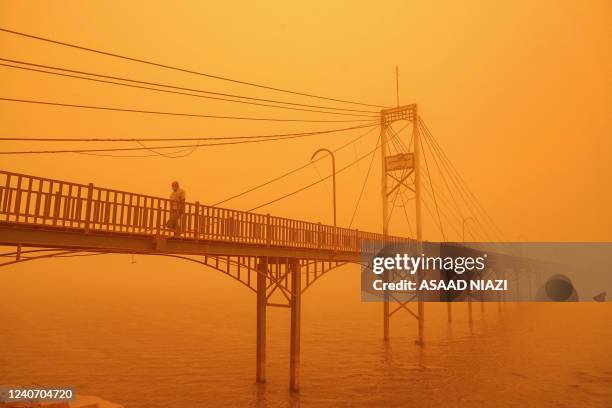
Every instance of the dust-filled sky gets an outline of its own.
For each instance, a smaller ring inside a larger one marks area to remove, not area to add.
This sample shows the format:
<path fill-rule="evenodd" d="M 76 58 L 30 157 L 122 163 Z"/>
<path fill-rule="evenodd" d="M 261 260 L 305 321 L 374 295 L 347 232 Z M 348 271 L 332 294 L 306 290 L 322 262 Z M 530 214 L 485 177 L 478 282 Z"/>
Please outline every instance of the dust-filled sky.
<path fill-rule="evenodd" d="M 27 2 L 7 0 L 0 3 L 0 27 L 222 76 L 310 93 L 391 106 L 395 105 L 395 66 L 399 65 L 399 95 L 402 104 L 416 103 L 427 125 L 503 233 L 502 239 L 514 241 L 599 241 L 612 239 L 611 143 L 612 1 L 429 2 L 403 1 L 378 2 L 313 0 L 306 2 L 268 1 L 118 2 Z M 187 192 L 187 200 L 211 204 L 307 162 L 318 147 L 336 148 L 364 132 L 360 130 L 277 142 L 201 148 L 185 158 L 170 159 L 158 156 L 135 158 L 66 154 L 1 156 L 1 169 L 163 196 L 169 195 L 171 180 L 178 179 Z M 1 137 L 162 137 L 235 136 L 300 132 L 345 127 L 354 124 L 242 121 L 96 111 L 0 102 Z M 338 116 L 259 107 L 135 89 L 0 67 L 1 97 L 199 114 L 308 119 L 344 119 Z M 295 96 L 163 69 L 0 33 L 0 57 L 207 90 L 318 105 L 366 108 Z M 331 224 L 330 183 L 319 185 L 258 211 Z M 288 178 L 224 205 L 246 210 L 303 186 L 330 172 L 328 161 L 324 160 Z M 370 163 L 368 158 L 338 175 L 338 224 L 347 227 Z M 380 231 L 380 159 L 377 155 L 353 226 L 366 230 Z M 379 134 L 376 130 L 337 154 L 338 168 L 373 150 Z M 117 145 L 81 144 L 39 144 L 2 142 L 1 151 L 59 148 L 139 147 L 133 143 Z M 431 240 L 442 238 L 429 214 L 424 212 L 424 237 Z M 460 220 L 445 223 L 447 239 L 459 239 Z M 393 234 L 409 234 L 400 221 L 390 227 Z"/>

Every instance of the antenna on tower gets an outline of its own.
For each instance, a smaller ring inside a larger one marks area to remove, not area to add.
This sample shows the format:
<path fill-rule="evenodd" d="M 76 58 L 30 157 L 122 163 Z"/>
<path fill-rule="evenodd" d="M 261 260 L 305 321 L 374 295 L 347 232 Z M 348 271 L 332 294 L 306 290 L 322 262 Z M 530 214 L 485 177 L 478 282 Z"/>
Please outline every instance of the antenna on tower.
<path fill-rule="evenodd" d="M 397 65 L 396 66 L 396 97 L 397 107 L 401 106 L 400 105 L 399 94 L 399 69 Z"/>

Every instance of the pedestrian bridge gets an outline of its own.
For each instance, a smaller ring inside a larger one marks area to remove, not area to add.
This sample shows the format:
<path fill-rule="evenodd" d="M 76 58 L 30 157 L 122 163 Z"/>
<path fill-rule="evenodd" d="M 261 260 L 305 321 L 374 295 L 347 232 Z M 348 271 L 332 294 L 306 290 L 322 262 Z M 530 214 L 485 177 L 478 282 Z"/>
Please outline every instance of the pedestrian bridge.
<path fill-rule="evenodd" d="M 366 241 L 383 241 L 383 235 L 374 233 L 298 220 L 204 205 L 197 202 L 186 202 L 180 235 L 175 236 L 174 231 L 165 227 L 170 215 L 170 199 L 71 182 L 0 171 L 0 243 L 8 245 L 20 244 L 30 246 L 113 252 L 155 252 L 191 255 L 211 255 L 297 257 L 329 261 L 358 262 L 361 244 Z M 385 242 L 405 242 L 408 238 L 386 237 Z"/>
<path fill-rule="evenodd" d="M 8 172 L 0 170 L 0 245 L 47 248 L 61 250 L 116 253 L 134 253 L 187 256 L 201 255 L 216 265 L 229 263 L 244 264 L 249 267 L 247 258 L 267 257 L 276 260 L 290 258 L 302 260 L 310 275 L 310 266 L 325 268 L 330 263 L 359 262 L 362 243 L 367 241 L 406 242 L 407 238 L 385 237 L 381 234 L 256 213 L 203 205 L 198 202 L 186 202 L 181 222 L 183 231 L 175 237 L 175 231 L 165 227 L 170 215 L 171 200 L 164 198 L 95 186 Z"/>
<path fill-rule="evenodd" d="M 176 257 L 214 268 L 239 281 L 257 294 L 257 381 L 265 382 L 265 331 L 267 307 L 287 307 L 291 312 L 290 388 L 297 391 L 299 385 L 300 313 L 302 293 L 324 274 L 340 265 L 360 262 L 361 245 L 365 242 L 409 242 L 409 238 L 387 237 L 380 234 L 261 214 L 203 205 L 197 202 L 186 202 L 180 235 L 175 236 L 175 231 L 165 227 L 170 215 L 171 201 L 165 198 L 95 186 L 4 171 L 0 171 L 0 245 L 17 247 L 14 252 L 2 254 L 5 260 L 0 266 L 81 252 L 92 253 L 126 253 Z"/>

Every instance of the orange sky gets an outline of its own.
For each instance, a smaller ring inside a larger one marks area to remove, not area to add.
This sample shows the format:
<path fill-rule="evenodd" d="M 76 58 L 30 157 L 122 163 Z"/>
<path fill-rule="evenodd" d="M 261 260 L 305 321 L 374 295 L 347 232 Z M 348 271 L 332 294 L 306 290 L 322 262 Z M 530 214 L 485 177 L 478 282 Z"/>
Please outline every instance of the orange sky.
<path fill-rule="evenodd" d="M 518 1 L 501 6 L 498 2 L 348 2 L 312 1 L 302 4 L 280 1 L 236 2 L 183 2 L 171 8 L 149 2 L 62 2 L 61 6 L 42 1 L 26 3 L 8 0 L 0 4 L 0 23 L 3 27 L 234 78 L 325 95 L 391 105 L 395 103 L 394 65 L 399 65 L 401 103 L 418 103 L 421 115 L 503 232 L 505 240 L 612 240 L 611 135 L 612 2 Z M 181 180 L 190 200 L 212 203 L 308 161 L 312 152 L 320 147 L 334 148 L 359 134 L 355 132 L 274 143 L 203 149 L 183 159 L 147 158 L 116 158 L 75 155 L 27 156 L 2 156 L 2 169 L 165 196 L 173 179 Z M 112 137 L 220 136 L 294 132 L 345 126 L 341 124 L 269 124 L 101 112 L 0 103 L 2 136 Z M 156 93 L 0 68 L 2 83 L 0 96 L 195 113 L 309 118 L 315 115 Z M 3 57 L 245 95 L 289 99 L 287 95 L 273 93 L 72 50 L 0 33 L 0 53 Z M 331 224 L 330 199 L 325 186 L 321 185 L 261 211 Z M 367 160 L 338 177 L 338 224 L 347 226 L 367 168 Z M 248 197 L 228 203 L 230 207 L 246 209 L 309 183 L 320 176 L 311 168 Z M 380 230 L 379 161 L 377 157 L 356 224 L 360 229 Z M 337 156 L 339 167 L 374 148 L 375 133 Z M 440 239 L 430 219 L 425 219 L 425 239 Z M 2 142 L 1 150 L 16 150 L 35 146 Z M 327 161 L 316 166 L 321 174 L 329 172 Z M 406 234 L 407 230 L 390 228 L 394 234 Z"/>

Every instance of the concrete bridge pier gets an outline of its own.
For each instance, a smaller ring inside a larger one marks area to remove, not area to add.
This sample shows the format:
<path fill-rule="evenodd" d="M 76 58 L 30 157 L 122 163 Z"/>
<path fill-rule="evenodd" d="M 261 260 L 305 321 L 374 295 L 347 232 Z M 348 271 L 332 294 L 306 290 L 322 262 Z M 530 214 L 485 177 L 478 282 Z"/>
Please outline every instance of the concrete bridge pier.
<path fill-rule="evenodd" d="M 301 283 L 300 264 L 298 259 L 292 259 L 289 265 L 291 276 L 291 300 L 290 302 L 291 314 L 290 353 L 290 391 L 299 391 L 300 357 L 301 314 Z"/>
<path fill-rule="evenodd" d="M 273 289 L 279 282 L 275 280 L 270 270 L 269 257 L 259 257 L 257 263 L 256 308 L 256 381 L 263 384 L 266 380 L 266 308 L 270 306 L 290 308 L 290 382 L 289 387 L 291 391 L 299 391 L 300 357 L 301 311 L 301 299 L 302 285 L 300 260 L 295 258 L 285 258 L 284 267 L 290 282 L 289 299 L 288 304 L 268 303 L 269 289 Z"/>
<path fill-rule="evenodd" d="M 260 383 L 265 382 L 266 346 L 266 317 L 267 295 L 267 289 L 266 291 L 267 282 L 268 266 L 266 257 L 262 257 L 258 259 L 257 270 L 258 270 L 257 277 L 256 320 L 256 381 Z"/>

